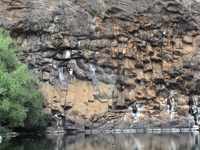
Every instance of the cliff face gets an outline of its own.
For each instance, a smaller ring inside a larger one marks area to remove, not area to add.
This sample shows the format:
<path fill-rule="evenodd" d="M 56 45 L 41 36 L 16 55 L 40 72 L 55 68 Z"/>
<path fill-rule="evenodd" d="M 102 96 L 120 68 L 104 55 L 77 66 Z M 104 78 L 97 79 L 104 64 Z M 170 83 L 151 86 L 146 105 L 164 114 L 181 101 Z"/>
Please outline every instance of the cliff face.
<path fill-rule="evenodd" d="M 164 0 L 160 1 L 138 0 L 66 0 L 0 0 L 0 25 L 12 31 L 12 36 L 21 47 L 23 51 L 19 56 L 20 60 L 29 64 L 30 71 L 40 85 L 46 99 L 44 112 L 49 113 L 60 111 L 65 119 L 65 127 L 70 129 L 117 128 L 166 127 L 187 127 L 199 122 L 199 117 L 197 112 L 198 108 L 200 91 L 200 33 L 199 29 L 200 15 L 200 3 L 193 1 L 184 1 Z M 73 76 L 72 78 L 67 70 L 71 67 L 73 70 Z"/>

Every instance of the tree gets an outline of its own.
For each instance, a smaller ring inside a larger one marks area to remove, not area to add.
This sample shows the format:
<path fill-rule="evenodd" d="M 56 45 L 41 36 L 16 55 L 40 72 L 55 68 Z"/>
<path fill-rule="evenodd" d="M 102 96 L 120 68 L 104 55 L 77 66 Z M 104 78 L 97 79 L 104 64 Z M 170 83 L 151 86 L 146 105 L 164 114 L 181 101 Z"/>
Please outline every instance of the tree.
<path fill-rule="evenodd" d="M 0 29 L 0 130 L 4 128 L 8 129 L 23 128 L 27 128 L 29 129 L 44 125 L 45 123 L 45 114 L 41 114 L 43 97 L 29 72 L 28 68 L 26 64 L 21 64 L 18 60 L 16 56 L 15 52 L 19 50 L 18 46 L 14 43 L 10 36 L 9 32 L 1 28 Z"/>

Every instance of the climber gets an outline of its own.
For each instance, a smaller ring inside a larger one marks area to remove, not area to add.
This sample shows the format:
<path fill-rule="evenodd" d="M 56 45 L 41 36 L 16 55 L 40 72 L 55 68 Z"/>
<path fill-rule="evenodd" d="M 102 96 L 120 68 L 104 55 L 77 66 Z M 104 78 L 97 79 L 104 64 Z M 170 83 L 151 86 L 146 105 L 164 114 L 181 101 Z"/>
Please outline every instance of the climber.
<path fill-rule="evenodd" d="M 200 112 L 199 111 L 199 110 L 197 106 L 195 105 L 191 105 L 189 109 L 189 113 L 194 116 L 195 115 Z"/>
<path fill-rule="evenodd" d="M 122 52 L 123 56 L 124 57 L 125 57 L 126 51 L 124 48 Z"/>
<path fill-rule="evenodd" d="M 174 110 L 172 110 L 173 106 L 173 102 L 174 102 L 172 97 L 170 97 L 167 101 L 167 105 L 169 106 L 169 110 L 172 111 Z"/>
<path fill-rule="evenodd" d="M 74 78 L 72 77 L 74 77 L 73 74 L 73 70 L 70 66 L 69 71 L 70 77 Z"/>
<path fill-rule="evenodd" d="M 54 118 L 56 122 L 56 126 L 54 127 L 60 128 L 58 124 L 59 116 L 58 118 L 59 113 L 55 113 L 57 114 L 54 114 Z"/>
<path fill-rule="evenodd" d="M 70 77 L 74 79 L 76 82 L 76 80 L 73 74 L 73 70 L 70 66 L 69 71 Z"/>

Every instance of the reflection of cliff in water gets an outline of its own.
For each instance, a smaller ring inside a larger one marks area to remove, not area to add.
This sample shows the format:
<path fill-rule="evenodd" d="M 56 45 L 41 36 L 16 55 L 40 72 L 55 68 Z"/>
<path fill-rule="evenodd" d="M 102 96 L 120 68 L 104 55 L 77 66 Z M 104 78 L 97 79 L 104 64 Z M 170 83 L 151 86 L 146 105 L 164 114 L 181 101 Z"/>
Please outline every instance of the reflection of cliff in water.
<path fill-rule="evenodd" d="M 66 136 L 61 139 L 60 138 L 60 144 L 56 145 L 54 146 L 60 146 L 56 149 L 73 150 L 106 150 L 159 150 L 165 149 L 172 150 L 176 150 L 191 149 L 195 148 L 199 149 L 200 145 L 199 134 L 190 133 L 174 134 L 176 133 L 156 134 L 141 134 L 137 133 L 139 134 L 104 134 L 84 135 L 86 134 L 74 135 Z M 60 145 L 62 142 L 62 146 Z M 54 140 L 56 139 L 51 139 Z"/>
<path fill-rule="evenodd" d="M 21 136 L 13 138 L 8 141 L 3 141 L 0 145 L 0 150 L 18 150 L 20 146 L 20 150 L 34 149 L 35 150 L 47 150 L 45 149 L 52 150 L 166 150 L 164 149 L 171 150 L 200 149 L 200 142 L 199 133 L 173 133 L 151 134 L 141 134 L 143 133 L 127 134 L 129 133 L 124 134 L 93 134 L 63 135 L 58 135 L 36 136 Z"/>

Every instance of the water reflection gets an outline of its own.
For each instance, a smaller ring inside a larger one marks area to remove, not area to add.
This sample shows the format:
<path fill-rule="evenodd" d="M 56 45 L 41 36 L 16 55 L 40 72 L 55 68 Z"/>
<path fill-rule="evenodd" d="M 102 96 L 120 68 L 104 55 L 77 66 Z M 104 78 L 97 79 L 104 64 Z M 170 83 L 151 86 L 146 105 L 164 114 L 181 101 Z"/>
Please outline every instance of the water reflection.
<path fill-rule="evenodd" d="M 149 134 L 144 134 L 140 133 L 134 134 L 125 134 L 119 133 L 121 134 L 89 134 L 67 135 L 50 135 L 30 136 L 32 135 L 24 136 L 20 136 L 13 138 L 9 140 L 4 140 L 0 145 L 0 150 L 200 150 L 200 143 L 199 133 L 171 133 Z"/>

